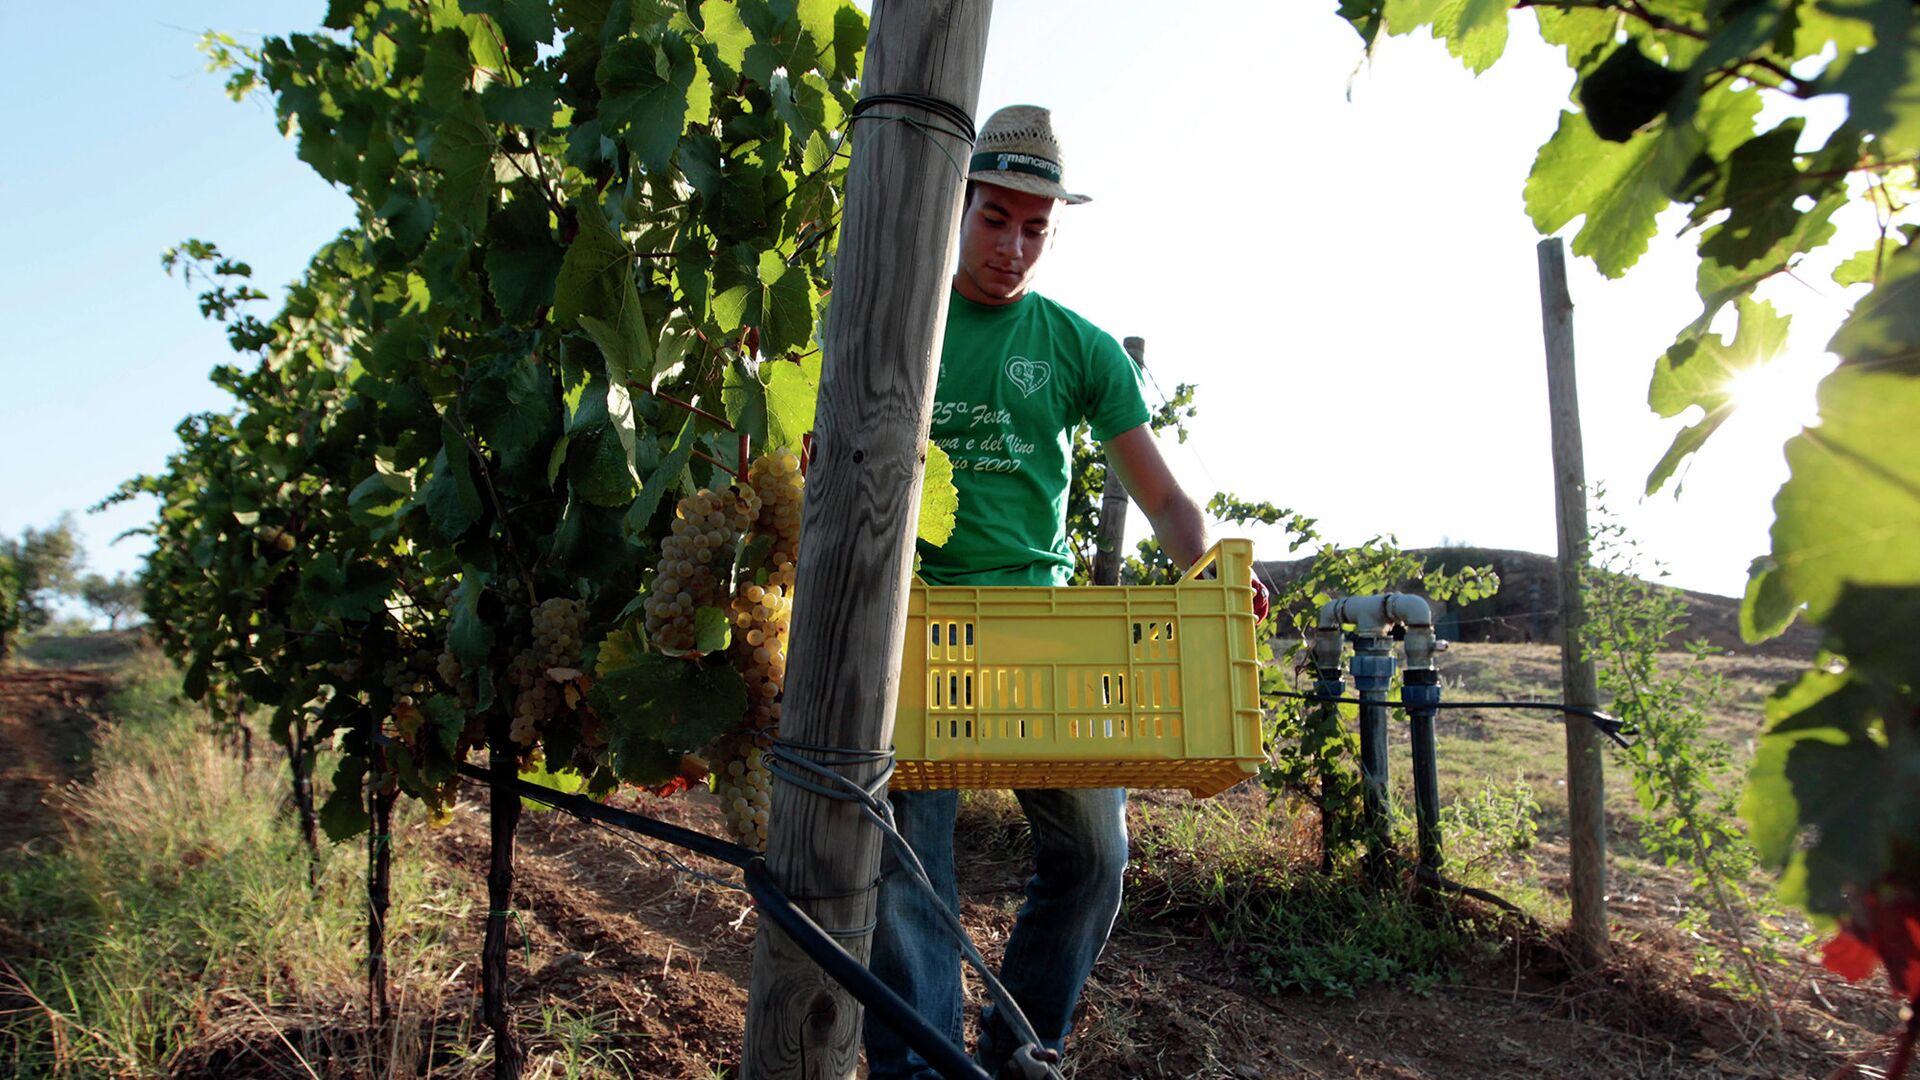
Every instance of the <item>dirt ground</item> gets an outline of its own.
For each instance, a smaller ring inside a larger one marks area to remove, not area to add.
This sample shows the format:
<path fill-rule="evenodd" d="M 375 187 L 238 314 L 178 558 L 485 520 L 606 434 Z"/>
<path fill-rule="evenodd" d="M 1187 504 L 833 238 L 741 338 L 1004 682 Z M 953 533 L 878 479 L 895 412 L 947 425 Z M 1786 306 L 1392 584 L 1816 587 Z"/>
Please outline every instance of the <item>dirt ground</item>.
<path fill-rule="evenodd" d="M 1577 973 L 1548 936 L 1522 931 L 1500 943 L 1496 956 L 1423 996 L 1400 989 L 1364 990 L 1355 1001 L 1261 992 L 1240 960 L 1198 926 L 1122 923 L 1095 970 L 1077 1019 L 1065 1072 L 1075 1078 L 1223 1078 L 1825 1077 L 1856 1058 L 1863 1077 L 1879 1075 L 1897 1016 L 1888 999 L 1869 988 L 1849 986 L 1810 963 L 1781 980 L 1784 1035 L 1768 1039 L 1758 1016 L 1689 972 L 1688 951 L 1669 926 L 1685 891 L 1669 879 L 1616 877 L 1612 959 L 1601 969 Z M 548 811 L 525 815 L 518 837 L 516 921 L 514 998 L 525 1017 L 547 1003 L 594 1015 L 603 1050 L 623 1050 L 635 1077 L 714 1080 L 737 1070 L 755 919 L 744 895 L 669 866 L 668 856 L 718 876 L 726 867 Z M 85 774 L 89 739 L 109 684 L 97 670 L 0 671 L 0 736 L 9 748 L 0 777 L 0 844 L 26 844 L 58 827 L 44 796 Z M 997 959 L 1019 900 L 1026 868 L 1001 840 L 967 828 L 959 837 L 965 921 L 990 961 Z M 396 839 L 397 859 L 440 853 L 483 899 L 487 853 L 483 813 L 462 812 L 444 829 L 410 825 Z M 718 835 L 722 820 L 710 796 L 658 800 L 638 793 L 617 798 L 632 809 Z M 473 967 L 456 976 L 475 981 L 482 923 L 473 919 Z M 1549 842 L 1538 859 L 1550 877 L 1560 856 Z"/>

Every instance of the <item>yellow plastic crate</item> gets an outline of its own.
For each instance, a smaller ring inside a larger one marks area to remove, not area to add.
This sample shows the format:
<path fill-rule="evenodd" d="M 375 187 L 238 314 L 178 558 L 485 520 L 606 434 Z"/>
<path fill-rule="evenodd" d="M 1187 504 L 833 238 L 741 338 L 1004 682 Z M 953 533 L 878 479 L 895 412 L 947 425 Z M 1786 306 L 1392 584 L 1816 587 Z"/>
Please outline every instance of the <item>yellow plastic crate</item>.
<path fill-rule="evenodd" d="M 1100 587 L 935 587 L 916 580 L 912 586 L 894 737 L 897 766 L 891 789 L 1096 787 L 1185 788 L 1204 798 L 1253 775 L 1263 759 L 1251 580 L 1252 543 L 1242 539 L 1223 539 L 1175 585 Z M 1217 563 L 1217 577 L 1202 580 L 1197 574 Z"/>

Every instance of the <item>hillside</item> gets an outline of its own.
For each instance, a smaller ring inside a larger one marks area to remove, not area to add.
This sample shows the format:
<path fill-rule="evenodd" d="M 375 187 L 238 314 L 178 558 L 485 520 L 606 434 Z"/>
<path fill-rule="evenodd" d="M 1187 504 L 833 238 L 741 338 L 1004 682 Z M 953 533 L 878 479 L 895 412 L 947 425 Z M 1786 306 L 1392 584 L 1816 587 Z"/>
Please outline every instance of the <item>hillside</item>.
<path fill-rule="evenodd" d="M 1468 566 L 1490 566 L 1500 577 L 1501 587 L 1495 596 L 1455 608 L 1436 601 L 1439 635 L 1449 641 L 1503 643 L 1558 643 L 1560 633 L 1557 562 L 1553 557 L 1524 551 L 1463 546 L 1412 549 L 1428 567 L 1453 571 Z M 1669 642 L 1676 649 L 1697 638 L 1731 654 L 1811 659 L 1818 650 L 1819 631 L 1797 622 L 1778 638 L 1752 645 L 1742 641 L 1738 622 L 1740 599 L 1662 586 L 1680 595 L 1691 613 L 1688 630 Z M 1259 562 L 1256 570 L 1270 583 L 1284 585 L 1302 575 L 1311 559 Z M 1418 583 L 1403 583 L 1398 590 L 1425 595 Z"/>

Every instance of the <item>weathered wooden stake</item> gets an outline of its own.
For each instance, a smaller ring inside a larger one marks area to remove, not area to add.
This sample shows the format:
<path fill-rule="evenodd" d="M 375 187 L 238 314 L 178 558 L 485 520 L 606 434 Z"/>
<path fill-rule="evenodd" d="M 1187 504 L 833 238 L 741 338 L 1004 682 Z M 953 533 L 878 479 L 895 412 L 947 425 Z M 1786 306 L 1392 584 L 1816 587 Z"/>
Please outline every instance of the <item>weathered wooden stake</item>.
<path fill-rule="evenodd" d="M 1092 583 L 1096 585 L 1118 585 L 1120 567 L 1123 561 L 1123 546 L 1129 499 L 1128 492 L 1109 469 L 1106 475 L 1096 537 L 1096 550 L 1092 573 Z M 1144 338 L 1131 336 L 1124 339 L 1123 347 L 1138 367 L 1144 367 Z"/>
<path fill-rule="evenodd" d="M 1586 618 L 1579 576 L 1589 556 L 1583 455 L 1576 386 L 1571 301 L 1567 286 L 1562 241 L 1550 237 L 1537 245 L 1547 366 L 1555 484 L 1562 642 L 1563 698 L 1567 704 L 1592 708 L 1599 704 L 1595 668 L 1578 639 Z M 1585 720 L 1565 717 L 1571 865 L 1570 886 L 1572 944 L 1581 962 L 1592 963 L 1603 954 L 1608 940 L 1605 902 L 1606 852 L 1602 753 L 1599 734 Z"/>
<path fill-rule="evenodd" d="M 317 839 L 318 826 L 311 779 L 312 761 L 307 749 L 306 728 L 303 714 L 296 708 L 287 728 L 286 746 L 289 767 L 292 775 L 292 792 L 300 832 L 308 854 L 308 874 L 310 887 L 317 887 L 320 861 Z"/>
<path fill-rule="evenodd" d="M 824 364 L 806 494 L 781 733 L 792 744 L 858 749 L 888 747 L 893 725 L 916 516 L 956 238 L 964 165 L 972 150 L 937 115 L 912 104 L 886 104 L 868 111 L 855 125 L 834 291 L 823 332 Z M 862 1015 L 858 1002 L 823 974 L 787 937 L 763 920 L 756 943 L 741 1076 L 748 1078 L 841 1078 L 854 1074 Z M 775 782 L 767 860 L 770 876 L 823 928 L 853 930 L 872 925 L 881 839 L 855 806 Z M 976 111 L 991 0 L 924 0 L 875 6 L 862 80 L 864 95 L 920 94 Z M 876 779 L 884 765 L 878 759 L 836 770 L 861 785 Z M 871 935 L 857 932 L 838 938 L 860 960 L 869 956 Z"/>

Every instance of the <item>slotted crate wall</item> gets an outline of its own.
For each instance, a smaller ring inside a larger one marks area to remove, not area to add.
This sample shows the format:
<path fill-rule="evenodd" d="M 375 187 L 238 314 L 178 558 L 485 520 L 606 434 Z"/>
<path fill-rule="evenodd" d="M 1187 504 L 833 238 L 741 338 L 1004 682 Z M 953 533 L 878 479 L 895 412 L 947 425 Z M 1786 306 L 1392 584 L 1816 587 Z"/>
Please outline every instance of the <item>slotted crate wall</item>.
<path fill-rule="evenodd" d="M 1200 796 L 1215 794 L 1255 773 L 1262 758 L 1250 540 L 1222 540 L 1175 585 L 1100 587 L 935 587 L 916 581 L 912 587 L 894 738 L 897 762 L 893 789 L 1070 787 L 1185 788 Z M 1197 576 L 1210 566 L 1218 569 L 1211 579 Z"/>

